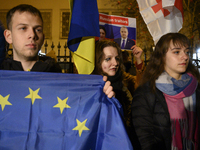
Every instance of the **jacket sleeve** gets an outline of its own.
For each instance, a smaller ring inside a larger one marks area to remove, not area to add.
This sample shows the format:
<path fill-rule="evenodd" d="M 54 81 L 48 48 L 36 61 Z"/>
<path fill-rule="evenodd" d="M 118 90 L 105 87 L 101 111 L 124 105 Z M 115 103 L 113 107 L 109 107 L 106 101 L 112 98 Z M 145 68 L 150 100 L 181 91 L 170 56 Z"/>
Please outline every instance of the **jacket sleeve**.
<path fill-rule="evenodd" d="M 133 95 L 135 91 L 135 90 L 138 86 L 143 75 L 145 68 L 144 62 L 140 63 L 142 64 L 136 65 L 136 76 L 133 76 L 132 74 L 125 72 L 123 72 L 124 80 L 124 82 L 128 89 L 131 93 L 131 95 Z"/>
<path fill-rule="evenodd" d="M 152 150 L 155 143 L 154 137 L 153 120 L 153 99 L 151 95 L 149 95 L 147 91 L 144 90 L 147 88 L 142 87 L 138 87 L 133 96 L 132 107 L 132 123 L 133 123 L 136 134 L 141 146 L 141 149 L 144 150 Z M 149 102 L 150 100 L 151 98 L 151 102 Z"/>
<path fill-rule="evenodd" d="M 142 78 L 144 72 L 146 67 L 145 68 L 145 64 L 142 60 L 142 63 L 138 65 L 137 66 L 137 62 L 135 62 L 136 70 L 136 78 L 135 89 L 139 86 L 141 78 Z"/>

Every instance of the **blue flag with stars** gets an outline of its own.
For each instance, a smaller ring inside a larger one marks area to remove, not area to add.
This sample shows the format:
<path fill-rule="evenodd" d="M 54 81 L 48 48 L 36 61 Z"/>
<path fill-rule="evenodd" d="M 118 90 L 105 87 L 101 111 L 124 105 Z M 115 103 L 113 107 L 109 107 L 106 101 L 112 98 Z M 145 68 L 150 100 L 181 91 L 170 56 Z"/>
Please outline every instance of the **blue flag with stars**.
<path fill-rule="evenodd" d="M 129 150 L 133 149 L 125 129 L 123 121 L 121 117 L 121 106 L 115 98 L 109 99 L 103 92 L 104 81 L 102 80 L 102 76 L 70 74 L 52 73 L 27 72 L 19 71 L 0 71 L 0 150 L 7 150 L 109 150 L 119 150 L 124 149 Z"/>

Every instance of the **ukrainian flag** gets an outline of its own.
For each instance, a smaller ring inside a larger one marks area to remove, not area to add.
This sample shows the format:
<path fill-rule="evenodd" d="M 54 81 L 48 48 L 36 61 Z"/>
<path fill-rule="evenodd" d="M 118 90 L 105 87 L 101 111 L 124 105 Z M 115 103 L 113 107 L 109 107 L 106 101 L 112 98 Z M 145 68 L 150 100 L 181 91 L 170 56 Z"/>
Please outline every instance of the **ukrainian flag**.
<path fill-rule="evenodd" d="M 79 74 L 91 74 L 94 68 L 95 60 L 95 36 L 99 36 L 100 35 L 99 30 L 99 15 L 98 11 L 97 2 L 96 0 L 70 0 L 71 13 L 71 17 L 70 28 L 68 39 L 68 46 L 69 48 L 72 52 L 72 56 L 77 69 Z"/>

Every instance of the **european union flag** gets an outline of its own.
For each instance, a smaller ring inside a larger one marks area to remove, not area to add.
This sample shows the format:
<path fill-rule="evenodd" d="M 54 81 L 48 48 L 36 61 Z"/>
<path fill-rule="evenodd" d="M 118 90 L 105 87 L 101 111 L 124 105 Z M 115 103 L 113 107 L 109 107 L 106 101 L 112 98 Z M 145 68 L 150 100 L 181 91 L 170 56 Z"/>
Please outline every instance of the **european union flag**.
<path fill-rule="evenodd" d="M 132 148 L 131 144 L 126 132 L 121 116 L 121 106 L 115 98 L 110 99 L 102 92 L 104 84 L 101 76 L 89 75 L 68 74 L 54 73 L 25 72 L 17 71 L 0 71 L 0 149 L 3 150 L 109 150 L 119 150 L 124 149 L 128 150 Z"/>

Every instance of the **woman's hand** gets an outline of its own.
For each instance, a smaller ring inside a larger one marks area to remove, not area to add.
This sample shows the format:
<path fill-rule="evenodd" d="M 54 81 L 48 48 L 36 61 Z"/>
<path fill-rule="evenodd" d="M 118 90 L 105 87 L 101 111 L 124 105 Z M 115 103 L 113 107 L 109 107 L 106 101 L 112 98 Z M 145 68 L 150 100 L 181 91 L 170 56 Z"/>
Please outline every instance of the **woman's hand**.
<path fill-rule="evenodd" d="M 112 88 L 111 83 L 110 81 L 107 81 L 107 76 L 103 76 L 103 80 L 106 82 L 103 88 L 103 92 L 109 97 L 107 98 L 113 98 L 111 97 L 115 96 L 115 94 L 113 90 L 113 86 Z"/>

